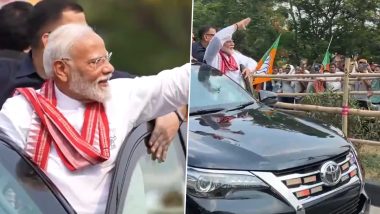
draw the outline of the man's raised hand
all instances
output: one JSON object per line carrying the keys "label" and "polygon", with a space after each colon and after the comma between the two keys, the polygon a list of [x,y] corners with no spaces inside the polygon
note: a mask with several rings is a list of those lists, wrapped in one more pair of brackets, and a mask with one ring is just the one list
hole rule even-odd
{"label": "man's raised hand", "polygon": [[245,30],[247,25],[251,22],[251,20],[248,16],[248,18],[246,18],[236,23],[237,29],[238,30]]}

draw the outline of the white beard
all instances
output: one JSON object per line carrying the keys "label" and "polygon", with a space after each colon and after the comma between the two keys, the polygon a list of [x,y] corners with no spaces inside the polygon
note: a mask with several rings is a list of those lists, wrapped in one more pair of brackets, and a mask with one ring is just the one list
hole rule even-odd
{"label": "white beard", "polygon": [[111,77],[111,75],[107,75],[106,77],[99,77],[96,81],[92,82],[88,82],[90,81],[84,79],[77,71],[73,71],[70,75],[71,75],[71,80],[69,83],[69,89],[74,92],[81,95],[87,99],[103,103],[111,97],[111,95],[108,87],[104,89],[100,88],[98,82],[107,79],[108,81]]}

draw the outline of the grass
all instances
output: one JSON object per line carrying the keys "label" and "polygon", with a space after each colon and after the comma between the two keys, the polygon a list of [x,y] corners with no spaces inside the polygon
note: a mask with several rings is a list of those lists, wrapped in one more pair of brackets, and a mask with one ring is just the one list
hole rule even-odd
{"label": "grass", "polygon": [[374,181],[378,183],[380,183],[380,146],[362,145],[358,151],[359,153],[359,157],[363,167],[364,167],[365,175],[366,180]]}

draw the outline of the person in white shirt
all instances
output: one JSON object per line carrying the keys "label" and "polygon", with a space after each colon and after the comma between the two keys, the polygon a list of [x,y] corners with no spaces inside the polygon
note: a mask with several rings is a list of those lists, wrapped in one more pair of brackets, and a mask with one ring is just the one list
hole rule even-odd
{"label": "person in white shirt", "polygon": [[[307,86],[307,82],[297,81],[293,81],[292,80],[291,85],[293,88],[295,93],[299,93],[304,92]],[[298,65],[295,69],[295,74],[309,74],[309,71],[299,66]]]}
{"label": "person in white shirt", "polygon": [[[234,49],[234,43],[232,39],[232,36],[235,31],[245,29],[252,19],[246,18],[236,23],[217,32],[207,47],[205,52],[204,61],[208,64],[220,70],[224,74],[228,76],[233,80],[245,88],[244,78],[248,78],[248,74],[252,72],[256,68],[257,62],[251,58],[244,55]],[[244,66],[243,72],[240,72],[240,65]]]}
{"label": "person in white shirt", "polygon": [[[282,92],[285,93],[294,93],[294,84],[291,84],[294,82],[287,80],[286,78],[281,80]],[[290,75],[295,74],[295,69],[293,65],[288,64],[284,66],[284,74],[288,74]],[[292,103],[294,102],[294,98],[292,97],[281,97],[280,100],[282,102]]]}
{"label": "person in white shirt", "polygon": [[106,206],[112,173],[114,168],[116,157],[123,141],[132,128],[143,122],[150,120],[158,116],[172,111],[179,107],[188,104],[188,94],[190,65],[186,64],[180,67],[160,72],[158,75],[131,79],[126,78],[109,80],[114,70],[109,61],[111,53],[107,52],[102,38],[86,25],[70,24],[59,27],[50,34],[43,56],[43,64],[46,74],[49,79],[40,90],[24,88],[19,90],[20,95],[8,99],[0,112],[0,131],[4,133],[29,154],[36,164],[41,167],[78,213],[104,213]]}
{"label": "person in white shirt", "polygon": [[[342,77],[325,77],[326,83],[326,89],[329,91],[333,91],[333,92],[337,91],[341,91],[342,89],[341,85]],[[331,62],[330,69],[329,73],[332,74],[345,74],[339,70],[333,62],[332,64]]]}
{"label": "person in white shirt", "polygon": [[[362,80],[355,81],[354,88],[355,91],[367,91],[367,94],[358,94],[354,95],[354,97],[357,101],[360,107],[363,108],[368,109],[369,99],[372,95],[371,80],[366,79]],[[366,59],[359,59],[355,64],[355,68],[353,72],[364,73],[369,73],[371,72],[370,67]]]}

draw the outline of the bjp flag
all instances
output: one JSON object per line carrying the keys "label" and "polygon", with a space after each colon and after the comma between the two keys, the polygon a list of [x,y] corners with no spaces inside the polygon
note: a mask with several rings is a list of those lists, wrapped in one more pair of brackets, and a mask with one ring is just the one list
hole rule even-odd
{"label": "bjp flag", "polygon": [[326,71],[330,71],[330,65],[331,53],[329,53],[329,50],[327,50],[324,56],[322,63],[321,72],[319,73],[323,73],[323,71],[328,70]]}
{"label": "bjp flag", "polygon": [[[275,41],[272,45],[267,51],[262,58],[261,58],[256,67],[256,74],[272,74],[273,69],[273,65],[276,54],[277,49],[281,35],[275,40]],[[253,86],[254,85],[269,81],[272,79],[270,78],[255,78],[253,82]]]}

